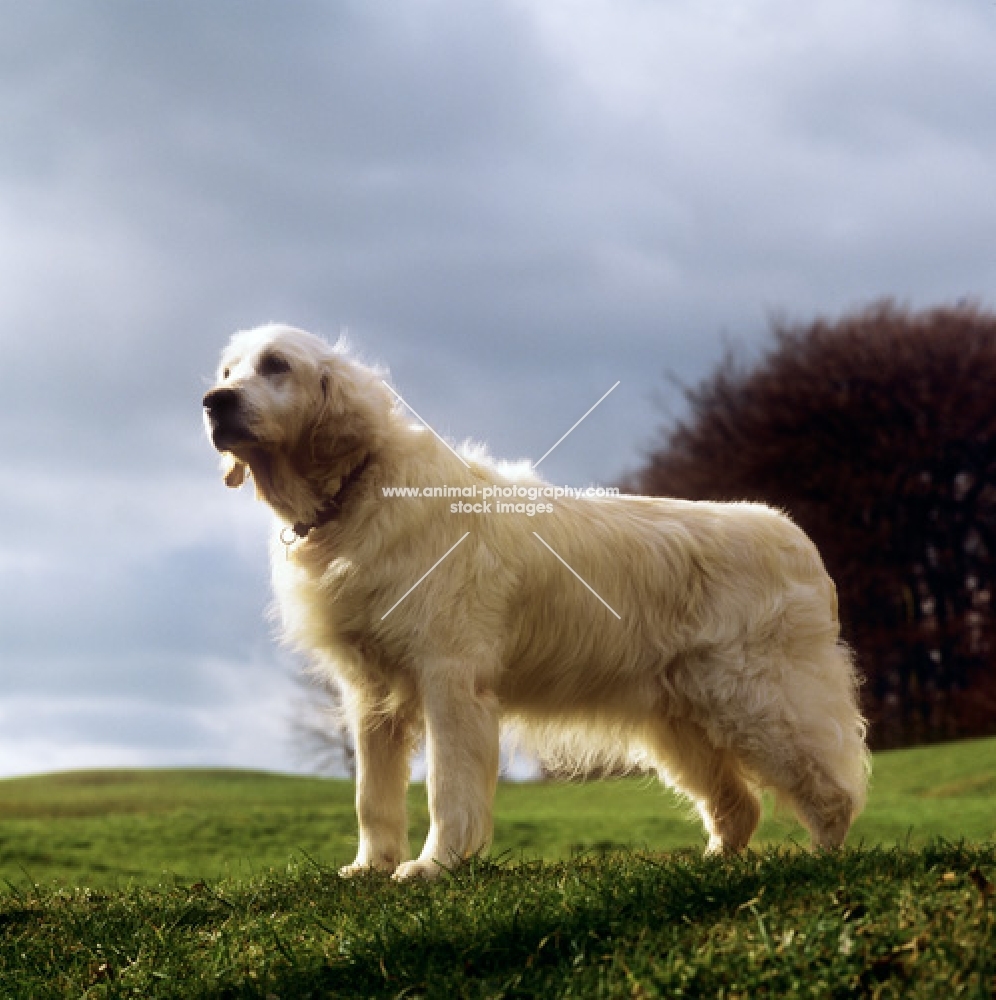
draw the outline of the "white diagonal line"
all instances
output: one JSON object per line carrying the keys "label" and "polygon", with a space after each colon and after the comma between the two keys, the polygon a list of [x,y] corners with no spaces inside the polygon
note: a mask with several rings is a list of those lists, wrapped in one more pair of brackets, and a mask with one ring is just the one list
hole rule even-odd
{"label": "white diagonal line", "polygon": [[618,381],[572,426],[538,461],[532,464],[533,469],[537,468],[540,463],[561,443],[582,421],[621,383]]}
{"label": "white diagonal line", "polygon": [[468,530],[459,540],[424,574],[381,618],[382,621],[411,593],[455,550],[470,533]]}
{"label": "white diagonal line", "polygon": [[603,605],[620,621],[621,617],[571,566],[536,532],[533,531],[534,535]]}
{"label": "white diagonal line", "polygon": [[386,382],[386,380],[382,380],[383,384],[390,390],[403,405],[409,409],[428,430],[463,463],[465,467],[470,468],[469,463],[464,460],[425,420],[405,401],[401,395]]}

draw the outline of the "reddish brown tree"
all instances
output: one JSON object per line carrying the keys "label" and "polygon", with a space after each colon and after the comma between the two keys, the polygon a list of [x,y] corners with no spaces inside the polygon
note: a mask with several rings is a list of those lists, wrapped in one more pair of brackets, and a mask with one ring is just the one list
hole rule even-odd
{"label": "reddish brown tree", "polygon": [[996,315],[967,305],[916,313],[885,303],[837,321],[795,326],[775,323],[773,346],[757,365],[744,368],[729,356],[709,380],[686,392],[689,416],[671,429],[629,486],[645,493],[699,499],[762,500],[787,511],[816,542],[838,587],[844,635],[857,651],[873,745],[884,747],[996,732],[996,578]]}

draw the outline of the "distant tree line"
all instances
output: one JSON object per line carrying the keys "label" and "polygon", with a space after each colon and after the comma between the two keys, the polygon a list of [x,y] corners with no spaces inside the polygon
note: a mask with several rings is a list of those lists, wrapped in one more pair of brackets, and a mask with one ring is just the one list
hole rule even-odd
{"label": "distant tree line", "polygon": [[844,634],[857,653],[873,745],[883,748],[996,732],[996,619],[994,615],[996,536],[996,315],[967,304],[915,313],[887,302],[835,321],[773,325],[773,344],[757,364],[745,365],[729,354],[710,378],[685,392],[688,415],[663,432],[660,444],[626,486],[642,493],[697,499],[762,500],[788,512],[817,544],[838,587]]}

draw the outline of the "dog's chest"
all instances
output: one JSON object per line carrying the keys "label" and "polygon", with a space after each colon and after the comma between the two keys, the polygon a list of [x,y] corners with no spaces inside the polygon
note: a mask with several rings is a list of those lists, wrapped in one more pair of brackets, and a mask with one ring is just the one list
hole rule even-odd
{"label": "dog's chest", "polygon": [[382,674],[405,674],[418,641],[419,627],[403,629],[394,621],[377,613],[387,600],[374,574],[360,572],[345,560],[332,560],[317,568],[303,561],[273,560],[273,587],[286,637],[302,650],[325,653],[338,662],[360,662]]}

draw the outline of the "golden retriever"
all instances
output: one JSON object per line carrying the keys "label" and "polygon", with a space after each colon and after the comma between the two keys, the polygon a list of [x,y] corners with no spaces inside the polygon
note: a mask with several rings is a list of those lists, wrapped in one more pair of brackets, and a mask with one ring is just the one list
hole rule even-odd
{"label": "golden retriever", "polygon": [[[223,457],[225,483],[237,488],[250,473],[258,495],[277,516],[272,542],[273,581],[284,635],[340,683],[356,748],[359,848],[349,873],[375,867],[400,877],[429,876],[489,845],[502,720],[531,736],[537,750],[582,768],[599,765],[647,767],[694,802],[709,835],[707,851],[738,851],[746,846],[760,819],[759,790],[767,786],[792,807],[818,847],[839,846],[864,803],[869,765],[851,655],[840,640],[835,589],[812,542],[785,515],[755,503],[702,503],[626,496],[556,499],[537,513],[500,511],[481,497],[517,486],[538,496],[545,484],[530,471],[493,462],[479,449],[456,450],[412,420],[379,371],[357,362],[345,349],[290,327],[271,325],[235,334],[223,354],[217,382],[202,401],[208,434]],[[405,795],[413,747],[424,735],[431,828],[419,858],[409,861]],[[391,497],[386,488],[450,487],[450,497]]]}

